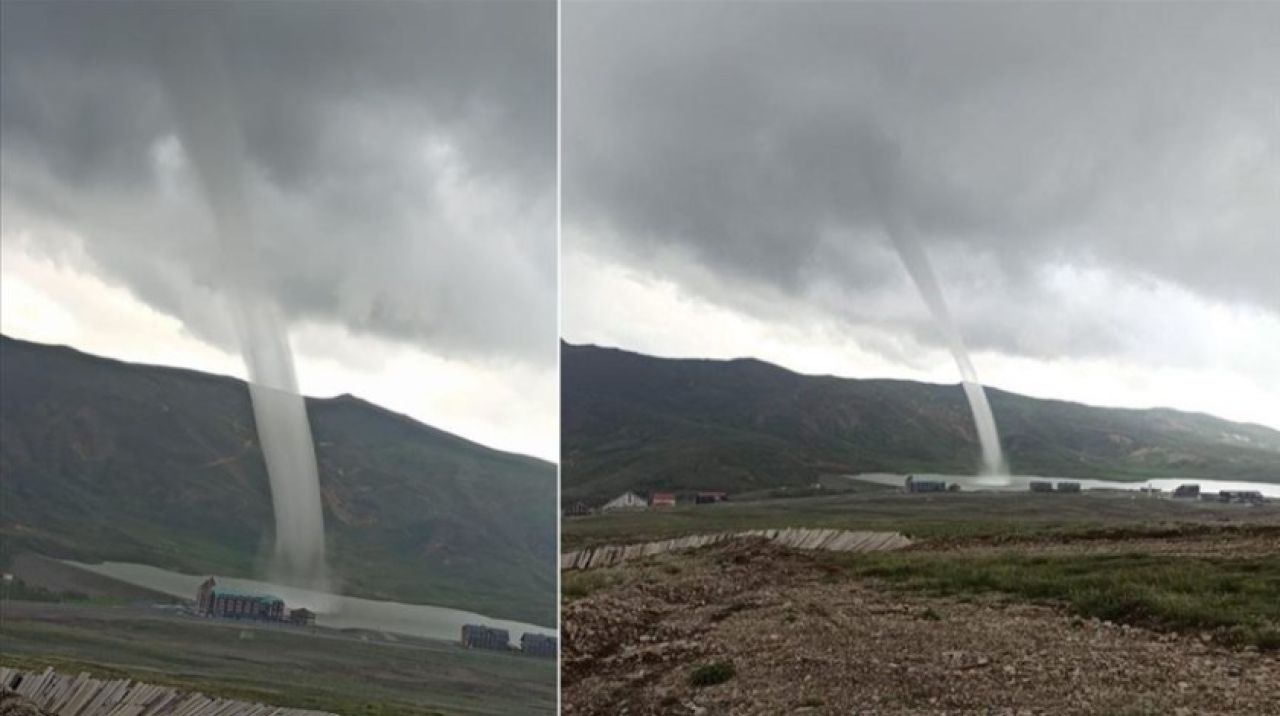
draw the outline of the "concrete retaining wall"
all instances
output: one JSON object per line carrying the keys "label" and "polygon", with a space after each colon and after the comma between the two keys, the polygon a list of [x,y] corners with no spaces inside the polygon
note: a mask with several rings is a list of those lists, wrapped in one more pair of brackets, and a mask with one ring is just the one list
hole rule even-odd
{"label": "concrete retaining wall", "polygon": [[46,711],[61,716],[333,716],[324,712],[268,706],[232,700],[207,697],[199,693],[181,691],[168,687],[123,680],[101,680],[92,678],[86,673],[73,677],[48,669],[39,674],[0,666],[0,690],[16,692]]}
{"label": "concrete retaining wall", "polygon": [[888,551],[902,548],[911,544],[911,540],[897,532],[848,531],[829,529],[786,528],[696,535],[654,542],[625,545],[605,545],[561,554],[561,570],[581,570],[612,566],[631,560],[671,552],[695,549],[733,539],[762,538],[786,547],[797,549],[850,552]]}

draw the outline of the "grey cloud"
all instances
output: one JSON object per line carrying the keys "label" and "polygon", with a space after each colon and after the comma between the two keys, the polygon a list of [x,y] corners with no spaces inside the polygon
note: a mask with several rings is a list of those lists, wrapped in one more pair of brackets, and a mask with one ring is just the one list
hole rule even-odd
{"label": "grey cloud", "polygon": [[[695,262],[716,279],[688,282],[685,287],[719,302],[751,309],[744,295],[772,290],[852,322],[896,326],[935,344],[940,340],[899,266],[885,264],[881,206],[889,193],[914,217],[972,346],[1031,356],[1106,354],[1127,347],[1124,306],[1114,315],[1081,315],[1067,293],[1043,280],[1050,269],[1103,270],[1122,283],[1158,281],[1218,301],[1246,304],[1280,314],[1274,267],[1280,264],[1280,6],[1269,4],[580,3],[565,6],[563,89],[565,221],[578,239],[565,245],[680,276],[679,261]],[[905,312],[882,311],[892,295],[914,306]]]}
{"label": "grey cloud", "polygon": [[[210,234],[208,213],[190,182],[160,74],[179,24],[195,16],[215,27],[251,172],[247,193],[262,234],[267,295],[290,319],[338,322],[353,330],[411,342],[442,355],[554,362],[555,300],[555,6],[547,1],[508,2],[160,3],[5,3],[0,52],[0,145],[6,230],[17,228],[20,216],[60,226],[82,236],[94,270],[129,287],[141,299],[184,320],[193,333],[228,347],[233,338],[206,302],[220,287],[221,258]],[[28,241],[27,250],[56,254],[59,248]]]}

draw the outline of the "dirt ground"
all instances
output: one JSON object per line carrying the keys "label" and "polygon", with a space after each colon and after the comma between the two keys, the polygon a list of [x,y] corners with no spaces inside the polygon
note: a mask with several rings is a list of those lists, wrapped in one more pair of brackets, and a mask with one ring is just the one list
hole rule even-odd
{"label": "dirt ground", "polygon": [[[1023,714],[1280,714],[1280,653],[1219,646],[1205,634],[1169,634],[1077,617],[1056,608],[994,598],[971,600],[905,595],[833,572],[821,558],[753,541],[739,541],[688,555],[661,559],[630,570],[622,581],[564,606],[563,710],[565,714]],[[699,666],[732,662],[734,676],[716,685],[692,686],[689,677]],[[1213,534],[1184,539],[1181,546],[1195,553],[1212,547]],[[1275,548],[1274,533],[1246,538],[1246,550]],[[988,543],[957,541],[945,549],[991,549]],[[1117,543],[1093,539],[1087,549],[1122,549]]]}

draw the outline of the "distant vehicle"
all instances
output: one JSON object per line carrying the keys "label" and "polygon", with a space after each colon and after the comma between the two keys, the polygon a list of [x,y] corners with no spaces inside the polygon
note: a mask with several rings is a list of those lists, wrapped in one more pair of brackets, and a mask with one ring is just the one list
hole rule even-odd
{"label": "distant vehicle", "polygon": [[1201,492],[1199,484],[1182,484],[1173,490],[1173,497],[1178,498],[1189,498],[1194,499],[1199,497]]}
{"label": "distant vehicle", "polygon": [[1065,481],[1061,481],[1057,483],[1056,488],[1058,492],[1067,493],[1079,493],[1081,490],[1081,485],[1079,482]]}
{"label": "distant vehicle", "polygon": [[1046,481],[1031,481],[1029,484],[1029,488],[1031,492],[1054,492],[1054,486],[1052,482]]}
{"label": "distant vehicle", "polygon": [[695,504],[707,504],[728,501],[728,496],[726,492],[708,491],[706,492],[699,492],[695,497]]}

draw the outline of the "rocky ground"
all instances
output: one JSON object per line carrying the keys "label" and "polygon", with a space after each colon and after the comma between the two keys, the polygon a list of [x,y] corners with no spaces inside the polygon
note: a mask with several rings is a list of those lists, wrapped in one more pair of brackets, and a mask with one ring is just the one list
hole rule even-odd
{"label": "rocky ground", "polygon": [[[1056,608],[994,598],[969,600],[906,595],[845,576],[819,556],[743,540],[687,555],[663,557],[614,576],[615,583],[564,606],[563,713],[568,714],[1093,714],[1280,714],[1280,653],[1220,646],[1206,634],[1171,634],[1076,617]],[[695,672],[718,684],[694,686]]]}
{"label": "rocky ground", "polygon": [[0,689],[0,716],[54,716],[49,712],[42,710],[34,703],[25,697],[6,689]]}

